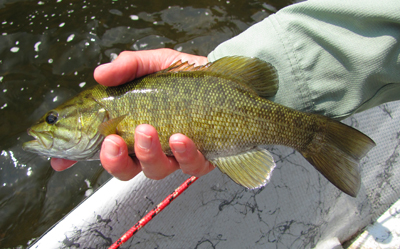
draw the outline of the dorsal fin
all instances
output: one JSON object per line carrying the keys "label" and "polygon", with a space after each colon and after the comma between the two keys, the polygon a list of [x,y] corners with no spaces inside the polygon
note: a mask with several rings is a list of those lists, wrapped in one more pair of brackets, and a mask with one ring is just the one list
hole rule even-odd
{"label": "dorsal fin", "polygon": [[216,61],[206,69],[214,72],[218,72],[225,75],[229,77],[237,78],[242,84],[247,86],[255,92],[260,96],[265,97],[274,96],[278,89],[278,75],[276,69],[270,64],[257,58],[252,58],[240,56],[234,56],[230,57],[224,57]]}
{"label": "dorsal fin", "polygon": [[208,63],[205,65],[203,65],[195,67],[194,64],[190,64],[187,62],[178,61],[174,63],[171,66],[164,70],[157,72],[158,73],[168,73],[175,72],[194,71],[200,71],[205,69],[210,65],[213,63]]}
{"label": "dorsal fin", "polygon": [[276,69],[270,64],[257,58],[252,58],[240,56],[232,56],[228,57],[224,57],[214,62],[204,65],[195,67],[194,64],[190,64],[187,62],[178,61],[174,63],[168,68],[158,73],[186,72],[191,71],[205,71],[213,73],[225,78],[233,79],[237,82],[246,87],[251,91],[262,97],[267,97],[274,96],[278,89],[278,75]]}

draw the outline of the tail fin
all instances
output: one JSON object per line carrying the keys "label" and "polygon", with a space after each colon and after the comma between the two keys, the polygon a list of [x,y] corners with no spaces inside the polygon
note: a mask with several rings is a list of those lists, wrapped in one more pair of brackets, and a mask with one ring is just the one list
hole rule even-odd
{"label": "tail fin", "polygon": [[301,152],[304,157],[334,185],[347,194],[353,197],[356,196],[360,188],[361,180],[359,169],[359,160],[366,155],[375,145],[374,141],[364,134],[353,128],[334,120],[329,119],[321,116],[318,118],[322,118],[326,119],[326,132],[316,135],[305,151]]}

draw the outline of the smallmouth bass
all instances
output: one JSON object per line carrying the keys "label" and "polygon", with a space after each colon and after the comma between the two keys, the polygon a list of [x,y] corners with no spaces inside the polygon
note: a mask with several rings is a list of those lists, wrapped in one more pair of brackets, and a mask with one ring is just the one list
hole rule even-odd
{"label": "smallmouth bass", "polygon": [[134,135],[135,127],[140,124],[150,124],[156,128],[164,153],[173,156],[168,141],[172,134],[181,133],[191,138],[206,158],[237,183],[251,189],[263,186],[268,182],[275,165],[274,159],[268,151],[256,146],[268,144],[274,144],[292,147],[298,151],[333,184],[344,192],[355,197],[360,186],[359,162],[375,144],[371,139],[362,133],[344,124],[320,115],[301,112],[285,107],[262,97],[274,96],[278,89],[278,74],[273,66],[259,59],[235,56],[222,58],[212,63],[197,67],[187,63],[177,62],[165,70],[136,79],[126,84],[115,87],[96,86],[82,92],[70,100],[44,115],[27,133],[36,139],[23,144],[23,149],[43,155],[74,160],[94,160],[99,158],[99,152],[103,139],[110,134],[118,134],[126,141],[130,155],[134,153]]}

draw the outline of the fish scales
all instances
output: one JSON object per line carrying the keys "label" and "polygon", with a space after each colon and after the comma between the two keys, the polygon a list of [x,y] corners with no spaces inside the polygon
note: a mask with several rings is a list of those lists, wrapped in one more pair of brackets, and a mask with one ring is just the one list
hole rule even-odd
{"label": "fish scales", "polygon": [[167,69],[135,80],[122,86],[114,87],[96,86],[81,93],[76,97],[48,113],[34,126],[28,132],[37,139],[24,144],[24,148],[40,154],[76,160],[97,159],[101,143],[106,135],[116,133],[124,139],[128,146],[129,153],[134,154],[134,130],[140,124],[149,124],[156,127],[164,154],[173,155],[169,146],[169,137],[176,133],[181,133],[192,139],[200,152],[223,172],[232,178],[237,183],[249,188],[256,188],[264,185],[268,182],[275,165],[273,157],[267,150],[259,148],[258,145],[275,144],[292,147],[298,151],[330,181],[347,194],[355,196],[360,186],[359,161],[375,144],[372,140],[360,132],[341,123],[319,115],[300,112],[269,101],[263,97],[273,96],[278,88],[278,76],[273,66],[256,58],[236,57],[227,57],[197,68],[184,63],[176,63]]}
{"label": "fish scales", "polygon": [[[92,96],[108,110],[109,115],[113,118],[123,115],[128,115],[118,126],[118,130],[126,140],[134,136],[132,128],[142,123],[150,124],[155,127],[159,134],[160,140],[165,153],[171,154],[168,141],[171,135],[179,132],[191,138],[206,157],[211,159],[216,156],[233,155],[262,144],[279,144],[289,146],[297,149],[301,148],[315,130],[315,121],[308,115],[297,112],[293,113],[289,110],[283,110],[273,103],[250,93],[243,93],[242,87],[226,79],[208,75],[202,72],[194,78],[191,72],[182,72],[177,74],[143,78],[134,85],[116,90],[102,86],[95,87]],[[129,151],[134,152],[132,143]],[[159,82],[164,82],[161,89]],[[297,123],[302,123],[299,129]]]}

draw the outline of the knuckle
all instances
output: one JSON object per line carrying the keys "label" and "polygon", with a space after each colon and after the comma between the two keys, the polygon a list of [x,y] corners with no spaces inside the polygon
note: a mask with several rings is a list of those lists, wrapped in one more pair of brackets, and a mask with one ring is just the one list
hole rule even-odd
{"label": "knuckle", "polygon": [[201,157],[199,157],[199,153],[198,153],[197,149],[188,149],[186,152],[182,153],[174,153],[174,155],[179,164],[186,165],[194,165],[201,161]]}
{"label": "knuckle", "polygon": [[138,148],[136,148],[135,151],[136,156],[138,160],[142,163],[151,164],[155,163],[160,158],[158,157],[157,157],[156,153],[150,150],[146,150]]}
{"label": "knuckle", "polygon": [[147,172],[144,171],[145,176],[150,179],[155,180],[161,180],[165,178],[166,176],[167,175],[155,174],[154,174]]}
{"label": "knuckle", "polygon": [[129,56],[131,52],[129,51],[122,51],[119,55],[119,57],[122,57]]}
{"label": "knuckle", "polygon": [[190,157],[182,157],[184,156],[176,157],[175,155],[175,157],[177,161],[180,165],[194,165],[196,164],[196,160],[195,162],[194,158]]}
{"label": "knuckle", "polygon": [[186,167],[181,167],[183,173],[186,174],[193,176],[197,176],[201,175],[202,171],[203,173],[203,168],[199,167],[193,167],[193,166],[188,168]]}

